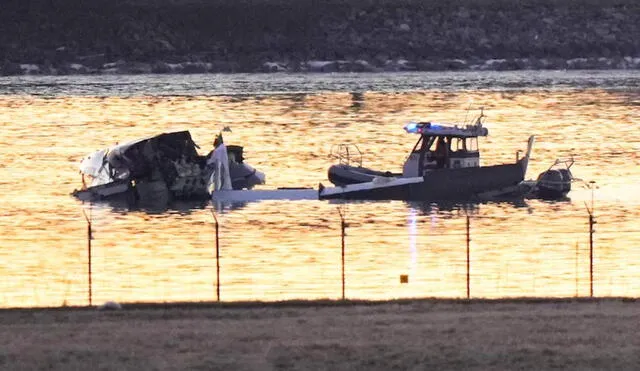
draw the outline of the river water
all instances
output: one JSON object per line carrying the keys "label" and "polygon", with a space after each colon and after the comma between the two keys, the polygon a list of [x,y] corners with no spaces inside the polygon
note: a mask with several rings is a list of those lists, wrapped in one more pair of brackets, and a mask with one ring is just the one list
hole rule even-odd
{"label": "river water", "polygon": [[[210,301],[235,301],[342,298],[361,299],[428,297],[543,297],[640,296],[640,73],[633,71],[529,71],[507,72],[340,74],[275,74],[12,77],[0,79],[0,307],[83,305],[107,301],[138,302]],[[168,131],[188,129],[205,154],[222,126],[232,127],[224,142],[244,145],[246,161],[267,174],[265,189],[280,187],[313,187],[328,183],[326,176],[332,144],[358,143],[366,166],[398,171],[416,138],[403,133],[402,126],[411,120],[466,122],[483,106],[490,135],[480,142],[483,164],[513,162],[517,151],[525,149],[528,135],[537,135],[527,178],[534,178],[557,158],[574,158],[573,174],[586,182],[574,183],[569,200],[552,202],[537,200],[503,203],[455,204],[388,202],[361,202],[341,205],[324,201],[261,201],[221,208],[204,203],[173,203],[159,208],[130,210],[118,204],[82,204],[69,194],[81,185],[77,165],[85,154],[119,142]],[[589,241],[588,210],[593,208],[596,222],[592,246]],[[90,276],[86,213],[92,223]],[[216,257],[214,213],[219,223],[219,261]],[[347,223],[343,258],[340,213]],[[470,240],[467,260],[467,215]]]}

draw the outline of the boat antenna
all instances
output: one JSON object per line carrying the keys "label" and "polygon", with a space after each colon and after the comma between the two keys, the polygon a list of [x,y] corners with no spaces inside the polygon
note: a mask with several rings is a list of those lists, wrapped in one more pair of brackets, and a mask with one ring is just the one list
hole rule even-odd
{"label": "boat antenna", "polygon": [[467,121],[470,110],[473,103],[473,100],[470,100],[469,103],[469,108],[468,106],[467,110],[463,123],[465,125],[467,125]]}
{"label": "boat antenna", "polygon": [[482,123],[482,118],[484,118],[484,107],[480,107],[480,114],[477,119],[475,124],[477,125],[481,125]]}

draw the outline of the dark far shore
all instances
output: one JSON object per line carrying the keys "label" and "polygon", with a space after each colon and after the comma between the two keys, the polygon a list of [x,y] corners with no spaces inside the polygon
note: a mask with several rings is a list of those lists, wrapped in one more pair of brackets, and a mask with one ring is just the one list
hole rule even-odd
{"label": "dark far shore", "polygon": [[6,0],[0,15],[0,75],[53,75],[86,74],[299,72],[343,72],[497,70],[640,69],[640,2],[633,0],[530,0],[524,2],[504,0],[242,0],[37,0],[28,1]]}

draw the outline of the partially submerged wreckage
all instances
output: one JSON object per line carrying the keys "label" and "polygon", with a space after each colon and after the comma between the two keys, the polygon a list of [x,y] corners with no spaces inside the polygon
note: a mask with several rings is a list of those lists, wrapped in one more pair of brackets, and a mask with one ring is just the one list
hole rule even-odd
{"label": "partially submerged wreckage", "polygon": [[95,152],[83,159],[80,166],[83,182],[82,189],[73,191],[73,195],[84,201],[96,201],[117,198],[124,199],[131,203],[148,200],[149,201],[180,199],[184,200],[209,199],[211,192],[219,190],[230,190],[251,189],[256,185],[265,183],[265,175],[244,162],[242,146],[224,145],[221,132],[214,143],[214,149],[207,155],[199,155],[197,146],[188,131],[177,131],[132,141]]}

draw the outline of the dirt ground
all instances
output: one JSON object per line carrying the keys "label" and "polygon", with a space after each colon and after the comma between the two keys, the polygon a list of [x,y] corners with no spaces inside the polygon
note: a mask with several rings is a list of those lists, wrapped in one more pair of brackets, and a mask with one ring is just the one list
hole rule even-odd
{"label": "dirt ground", "polygon": [[640,337],[637,332],[640,321],[640,301],[613,299],[586,300],[515,299],[495,301],[463,301],[417,300],[376,303],[326,301],[270,303],[143,305],[123,305],[122,310],[102,311],[91,308],[13,309],[0,310],[0,370],[231,370],[337,370],[534,369],[638,369],[640,365]]}

